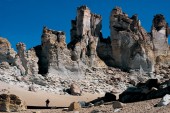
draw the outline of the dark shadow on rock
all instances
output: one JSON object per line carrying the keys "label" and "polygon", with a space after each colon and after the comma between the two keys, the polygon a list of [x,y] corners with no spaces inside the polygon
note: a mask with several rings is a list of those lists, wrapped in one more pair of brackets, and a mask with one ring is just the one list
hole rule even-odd
{"label": "dark shadow on rock", "polygon": [[160,84],[157,79],[151,79],[149,80],[145,83],[138,83],[136,86],[138,87],[130,87],[122,93],[119,96],[119,101],[124,103],[135,102],[147,100],[152,99],[161,98],[167,94],[170,94],[170,86],[168,86],[164,88],[159,88],[160,86]]}
{"label": "dark shadow on rock", "polygon": [[116,96],[113,94],[108,92],[104,94],[106,95],[104,97],[100,97],[89,102],[86,104],[89,105],[91,103],[95,105],[96,106],[103,104],[106,102],[116,101]]}

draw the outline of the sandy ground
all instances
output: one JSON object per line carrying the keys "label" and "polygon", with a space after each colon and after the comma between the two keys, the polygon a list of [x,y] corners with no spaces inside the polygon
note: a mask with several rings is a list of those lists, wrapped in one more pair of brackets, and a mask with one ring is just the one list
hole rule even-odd
{"label": "sandy ground", "polygon": [[28,106],[45,106],[45,102],[47,98],[48,100],[49,98],[50,102],[49,106],[66,107],[68,107],[72,102],[85,101],[87,102],[97,98],[98,97],[100,97],[104,95],[90,94],[85,94],[82,96],[78,96],[64,95],[60,95],[51,93],[43,92],[45,91],[32,92],[25,90],[25,89],[14,86],[14,85],[12,86],[6,83],[0,81],[0,89],[0,93],[4,93],[1,90],[4,89],[6,89],[10,91],[10,94],[14,94],[20,97],[21,99],[21,100],[25,101]]}
{"label": "sandy ground", "polygon": [[[155,99],[151,100],[144,101],[131,103],[126,104],[121,110],[116,113],[170,113],[170,105],[165,106],[161,107],[154,107],[154,105],[158,103],[161,100],[159,99]],[[99,106],[88,108],[82,108],[82,109],[78,111],[80,112],[72,111],[65,111],[62,109],[54,109],[46,110],[48,109],[44,110],[41,109],[37,110],[32,110],[30,109],[26,111],[16,112],[19,113],[34,113],[32,112],[41,113],[114,113],[115,109],[112,108],[112,105],[101,105],[103,106]],[[15,111],[14,113],[16,113]]]}
{"label": "sandy ground", "polygon": [[[26,105],[39,106],[45,106],[45,101],[48,97],[50,100],[50,106],[64,107],[68,107],[69,106],[71,102],[78,101],[89,101],[95,99],[100,96],[104,96],[102,95],[86,94],[82,96],[77,96],[63,95],[59,95],[50,93],[42,92],[33,92],[27,91],[21,88],[15,87],[17,86],[12,86],[8,84],[1,82],[0,83],[0,91],[3,89],[8,89],[10,92],[10,94],[15,94],[18,96],[28,104]],[[155,99],[144,101],[131,103],[127,103],[123,108],[118,111],[118,113],[170,113],[170,105],[165,106],[161,107],[153,107],[160,101],[160,97],[159,99]],[[80,113],[114,113],[115,109],[113,109],[112,105],[100,105],[102,106],[97,106],[89,108],[81,108],[79,111],[79,112]],[[29,110],[18,112],[21,113],[34,113],[32,112],[41,113],[79,113],[78,112],[73,111],[66,111],[62,109],[39,109],[35,110],[31,109],[27,109]],[[0,93],[2,93],[1,91]],[[14,113],[16,113],[15,111]],[[94,112],[95,111],[97,112]]]}
{"label": "sandy ground", "polygon": [[[165,106],[161,107],[154,107],[154,105],[158,103],[161,100],[159,99],[154,99],[145,101],[130,103],[126,104],[121,110],[116,113],[170,113],[170,105]],[[101,105],[103,106],[99,106],[88,108],[82,108],[79,112],[73,111],[65,111],[62,109],[58,109],[44,110],[40,109],[42,110],[30,110],[19,112],[22,113],[32,113],[36,111],[39,111],[36,113],[40,112],[38,113],[114,113],[115,111],[116,110],[112,108],[112,105]],[[97,112],[94,112],[95,111]]]}

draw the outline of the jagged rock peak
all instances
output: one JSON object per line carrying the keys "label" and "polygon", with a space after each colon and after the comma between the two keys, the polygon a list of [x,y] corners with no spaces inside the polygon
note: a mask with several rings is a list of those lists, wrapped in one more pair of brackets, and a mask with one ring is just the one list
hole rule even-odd
{"label": "jagged rock peak", "polygon": [[0,38],[1,51],[0,52],[4,52],[1,50],[5,49],[6,50],[11,48],[11,44],[10,43],[7,39],[0,37]]}
{"label": "jagged rock peak", "polygon": [[85,5],[81,5],[83,6],[77,7],[77,10],[91,10]]}
{"label": "jagged rock peak", "polygon": [[156,14],[154,17],[153,22],[152,21],[153,24],[153,28],[154,26],[157,31],[164,27],[165,29],[167,26],[167,25],[164,15],[160,14]]}
{"label": "jagged rock peak", "polygon": [[115,14],[123,14],[121,7],[116,6],[116,7],[112,9],[112,13]]}
{"label": "jagged rock peak", "polygon": [[43,28],[43,33],[41,41],[42,43],[42,47],[45,43],[46,45],[49,40],[49,43],[53,44],[51,45],[56,44],[62,48],[65,48],[66,46],[65,37],[66,39],[65,32],[61,31],[57,31],[50,29],[49,29],[46,27]]}
{"label": "jagged rock peak", "polygon": [[72,60],[76,61],[80,60],[84,62],[86,64],[88,64],[92,66],[96,66],[96,63],[94,62],[98,62],[96,60],[100,61],[96,53],[96,50],[98,42],[100,36],[102,36],[101,30],[102,26],[101,23],[102,19],[101,15],[99,15],[91,13],[90,9],[86,6],[82,6],[78,8],[77,9],[77,14],[76,19],[71,21],[72,27],[70,31],[71,33],[71,41],[68,45],[68,48],[70,48],[74,51],[70,52],[72,53]]}

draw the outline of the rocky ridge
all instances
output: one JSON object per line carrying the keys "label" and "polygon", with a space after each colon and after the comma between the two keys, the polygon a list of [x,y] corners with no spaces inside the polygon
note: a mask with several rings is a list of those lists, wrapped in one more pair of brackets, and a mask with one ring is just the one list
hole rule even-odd
{"label": "rocky ridge", "polygon": [[[71,33],[71,42],[67,45],[65,41],[66,37],[64,31],[57,31],[44,27],[42,33],[41,40],[41,44],[26,51],[26,45],[20,42],[16,45],[18,51],[16,52],[12,49],[10,44],[5,38],[0,38],[0,80],[8,83],[14,85],[14,84],[27,89],[27,91],[31,85],[36,91],[43,90],[60,94],[68,94],[67,88],[68,90],[71,84],[75,83],[79,86],[82,93],[88,92],[89,93],[101,93],[110,92],[117,89],[121,92],[130,86],[134,86],[139,82],[144,82],[151,78],[157,78],[160,80],[169,79],[169,48],[167,43],[168,32],[169,28],[165,20],[164,16],[159,14],[154,17],[153,22],[152,30],[150,34],[147,33],[141,25],[140,21],[136,14],[129,18],[126,13],[122,12],[122,9],[118,7],[114,8],[111,12],[110,19],[110,30],[111,34],[108,38],[104,38],[101,31],[102,25],[101,26],[102,19],[101,15],[91,13],[90,9],[86,6],[77,7],[77,14],[76,19],[71,21],[72,27],[70,31]],[[165,45],[160,45],[163,41]],[[122,70],[128,71],[124,73]]]}

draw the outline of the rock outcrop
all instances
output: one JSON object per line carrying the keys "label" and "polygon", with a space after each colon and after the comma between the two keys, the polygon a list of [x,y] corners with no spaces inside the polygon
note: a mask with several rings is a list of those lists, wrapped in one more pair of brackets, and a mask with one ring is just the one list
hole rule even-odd
{"label": "rock outcrop", "polygon": [[157,66],[158,65],[169,65],[170,63],[170,58],[169,47],[168,42],[169,28],[168,24],[165,19],[165,17],[161,14],[157,14],[156,16],[155,14],[152,24],[151,34],[152,34],[153,49],[155,56]]}
{"label": "rock outcrop", "polygon": [[16,53],[11,47],[11,45],[9,41],[7,39],[3,38],[0,37],[0,63],[6,61],[4,62],[9,62],[11,65],[14,61],[14,60]]}
{"label": "rock outcrop", "polygon": [[147,33],[142,27],[139,20],[137,15],[136,14],[129,18],[128,15],[122,12],[121,8],[117,7],[112,10],[110,18],[110,24],[111,36],[112,56],[114,60],[114,64],[113,65],[121,68],[127,70],[134,69],[138,69],[142,68],[145,72],[153,72],[154,70],[154,54],[152,50],[152,47],[151,38]]}
{"label": "rock outcrop", "polygon": [[[101,15],[91,13],[90,9],[86,6],[77,7],[77,14],[76,19],[71,21],[72,27],[70,31],[71,37],[71,42],[67,45],[65,41],[66,37],[64,32],[50,29],[46,27],[43,28],[41,39],[41,44],[26,51],[26,45],[21,42],[17,44],[17,53],[12,49],[10,44],[5,38],[0,38],[0,81],[21,86],[27,89],[34,84],[36,91],[43,90],[50,92],[54,92],[58,94],[67,94],[66,89],[69,89],[71,83],[75,83],[79,86],[77,91],[72,91],[72,94],[80,94],[84,92],[93,93],[98,93],[102,94],[106,92],[110,92],[116,89],[121,91],[115,93],[120,93],[130,86],[135,86],[139,82],[143,82],[150,78],[169,79],[170,63],[170,59],[169,48],[167,42],[167,37],[170,31],[163,15],[156,15],[153,20],[152,32],[150,34],[146,32],[142,26],[137,14],[133,15],[131,18],[118,7],[114,8],[111,12],[110,19],[110,36],[104,38],[101,31],[102,25],[101,26],[102,19]],[[130,73],[123,72],[120,70],[124,70]]]}
{"label": "rock outcrop", "polygon": [[0,97],[0,112],[16,112],[24,110],[26,110],[26,106],[24,102],[22,102],[22,100],[18,97],[16,95],[10,94],[11,95],[5,94],[1,94]]}
{"label": "rock outcrop", "polygon": [[70,78],[72,74],[72,78],[73,77],[77,78],[77,76],[81,76],[80,72],[82,71],[80,68],[80,63],[71,59],[71,51],[68,49],[67,48],[65,41],[65,33],[61,31],[57,31],[49,29],[46,27],[44,27],[42,36],[41,41],[41,46],[39,46],[35,47],[36,52],[38,57],[39,57],[39,63],[38,61],[39,67],[39,72],[40,74],[44,74],[48,76],[65,77],[65,78],[69,76]]}
{"label": "rock outcrop", "polygon": [[151,33],[152,33],[153,49],[156,57],[160,55],[166,55],[164,56],[168,55],[169,46],[168,43],[168,24],[166,22],[165,17],[161,14],[157,14],[156,16],[155,14],[152,24],[152,28]]}
{"label": "rock outcrop", "polygon": [[97,55],[96,50],[99,38],[101,35],[101,27],[102,27],[101,23],[102,19],[101,15],[94,14],[90,12],[90,9],[86,6],[82,6],[77,8],[77,16],[75,20],[72,20],[71,38],[71,42],[68,44],[68,48],[72,49],[71,56],[72,54],[72,60],[78,61],[80,60],[84,63],[89,66],[96,67],[101,67],[105,66],[104,61],[103,63]]}
{"label": "rock outcrop", "polygon": [[18,52],[15,58],[15,65],[20,69],[22,74],[25,75],[32,75],[36,76],[34,75],[38,74],[38,57],[37,57],[34,49],[33,48],[27,51],[26,50],[26,46],[25,44],[20,42],[19,44],[18,42],[17,46],[16,44]]}

